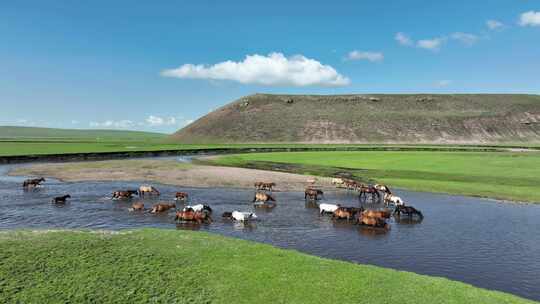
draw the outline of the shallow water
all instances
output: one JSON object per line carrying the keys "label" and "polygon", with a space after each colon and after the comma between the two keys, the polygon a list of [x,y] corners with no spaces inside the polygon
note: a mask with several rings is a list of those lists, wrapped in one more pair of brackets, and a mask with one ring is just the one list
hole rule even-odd
{"label": "shallow water", "polygon": [[[189,188],[155,184],[162,193],[160,201],[171,200],[175,191],[187,191],[190,195],[190,203],[206,202],[214,209],[214,222],[209,225],[174,225],[174,213],[156,215],[126,211],[133,201],[112,201],[108,198],[113,190],[136,188],[142,183],[132,182],[87,182],[65,183],[49,179],[43,188],[26,192],[20,188],[24,178],[4,176],[9,167],[4,166],[0,168],[0,229],[27,228],[73,228],[116,229],[150,227],[177,229],[198,229],[230,236],[257,241],[321,256],[450,278],[486,288],[500,290],[540,301],[540,205],[519,205],[474,198],[405,191],[395,191],[423,212],[425,219],[419,223],[390,219],[391,229],[388,233],[352,225],[344,221],[333,221],[329,216],[320,216],[313,206],[304,202],[303,193],[295,192],[274,192],[279,205],[271,211],[254,209],[250,202],[254,194],[252,190],[228,189]],[[260,218],[248,226],[220,219],[221,212],[234,210],[245,211],[255,211]],[[325,193],[324,202],[358,206],[357,197],[342,190]],[[68,193],[72,196],[70,203],[63,207],[56,207],[50,203],[52,197]],[[149,198],[143,200],[148,207],[157,202],[156,198]]]}

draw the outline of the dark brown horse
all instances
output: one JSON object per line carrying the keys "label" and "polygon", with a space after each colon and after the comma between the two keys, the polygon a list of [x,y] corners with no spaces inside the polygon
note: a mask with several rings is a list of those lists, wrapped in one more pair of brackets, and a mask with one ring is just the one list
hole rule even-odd
{"label": "dark brown horse", "polygon": [[324,192],[322,190],[313,188],[306,188],[305,191],[305,199],[316,200],[320,199],[319,198],[319,196],[323,196],[324,194]]}
{"label": "dark brown horse", "polygon": [[170,209],[175,208],[175,204],[159,203],[153,206],[150,212],[151,213],[158,213],[167,211]]}
{"label": "dark brown horse", "polygon": [[410,217],[416,215],[423,219],[423,214],[418,210],[411,206],[399,205],[395,206],[394,215],[396,215],[398,216],[402,214],[406,215]]}
{"label": "dark brown horse", "polygon": [[67,198],[71,198],[72,197],[68,194],[66,195],[65,195],[53,198],[52,203],[59,204],[65,204],[67,200]]}
{"label": "dark brown horse", "polygon": [[191,209],[187,209],[189,210],[181,211],[177,211],[176,213],[175,220],[179,221],[183,221],[196,222],[200,224],[204,222],[211,222],[212,220],[210,216],[207,212],[203,211],[194,211]]}
{"label": "dark brown horse", "polygon": [[135,190],[121,190],[113,192],[112,197],[114,199],[129,199],[133,197],[133,195],[137,195],[139,191]]}
{"label": "dark brown horse", "polygon": [[188,193],[184,192],[176,192],[175,196],[175,200],[186,200],[188,197]]}
{"label": "dark brown horse", "polygon": [[380,201],[381,198],[379,193],[375,187],[371,185],[368,185],[360,184],[358,188],[359,193],[360,191],[359,197],[360,201],[366,201],[368,195],[371,195],[371,202],[376,202],[374,197],[377,197],[377,201]]}
{"label": "dark brown horse", "polygon": [[334,212],[332,217],[336,219],[345,219],[349,220],[355,218],[356,214],[362,212],[363,208],[347,207],[338,207]]}
{"label": "dark brown horse", "polygon": [[23,183],[23,188],[33,187],[37,187],[38,186],[43,182],[45,181],[45,178],[41,177],[40,178],[30,179],[25,180]]}

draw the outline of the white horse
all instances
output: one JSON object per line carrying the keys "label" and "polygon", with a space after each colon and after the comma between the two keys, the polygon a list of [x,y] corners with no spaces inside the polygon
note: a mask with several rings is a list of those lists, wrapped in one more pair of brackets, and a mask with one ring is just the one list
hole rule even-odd
{"label": "white horse", "polygon": [[212,210],[208,205],[200,204],[196,204],[198,205],[189,206],[189,205],[183,208],[183,210],[184,212],[190,209],[191,209],[195,212],[199,212],[205,210],[211,212],[212,212]]}
{"label": "white horse", "polygon": [[232,218],[237,221],[241,221],[244,222],[252,219],[256,219],[257,217],[255,213],[245,212],[233,211],[232,214]]}
{"label": "white horse", "polygon": [[391,193],[386,193],[384,196],[384,201],[388,206],[391,202],[392,203],[397,206],[403,206],[404,204],[403,200],[399,197],[395,195],[389,194]]}
{"label": "white horse", "polygon": [[383,184],[375,184],[374,187],[376,190],[386,193],[391,193],[390,189],[385,185]]}
{"label": "white horse", "polygon": [[336,186],[342,185],[344,184],[344,180],[341,178],[332,178],[331,183]]}
{"label": "white horse", "polygon": [[141,185],[139,188],[139,195],[144,197],[145,193],[151,194],[154,194],[158,196],[160,195],[160,193],[155,187],[148,185]]}
{"label": "white horse", "polygon": [[321,203],[320,205],[319,203],[320,214],[327,213],[333,213],[341,206],[338,204],[331,204]]}

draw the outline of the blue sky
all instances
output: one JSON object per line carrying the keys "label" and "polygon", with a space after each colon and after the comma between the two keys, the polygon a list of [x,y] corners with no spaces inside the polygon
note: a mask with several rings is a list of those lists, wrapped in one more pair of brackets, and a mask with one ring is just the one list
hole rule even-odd
{"label": "blue sky", "polygon": [[258,93],[336,94],[341,93],[447,93],[540,93],[540,1],[369,1],[290,1],[134,1],[3,1],[0,5],[0,125],[29,125],[69,128],[121,128],[171,132],[216,108],[244,95]]}

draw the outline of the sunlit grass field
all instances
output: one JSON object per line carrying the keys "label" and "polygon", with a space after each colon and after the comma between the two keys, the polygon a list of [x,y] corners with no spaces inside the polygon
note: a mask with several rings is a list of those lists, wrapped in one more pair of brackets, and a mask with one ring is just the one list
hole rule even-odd
{"label": "sunlit grass field", "polygon": [[306,152],[284,153],[267,153],[247,154],[224,156],[213,161],[215,164],[233,166],[271,169],[273,164],[292,164],[297,166],[292,169],[304,173],[328,175],[333,173],[350,169],[353,174],[362,179],[376,181],[388,184],[393,187],[399,187],[414,190],[479,196],[521,201],[540,202],[540,152],[460,152],[390,151],[373,152],[369,151],[347,152]]}
{"label": "sunlit grass field", "polygon": [[67,231],[55,232],[25,231],[0,232],[0,302],[6,303],[290,303],[533,303],[509,294],[485,290],[447,279],[419,275],[407,272],[326,259],[256,243],[201,232],[152,229],[119,232],[118,233]]}

